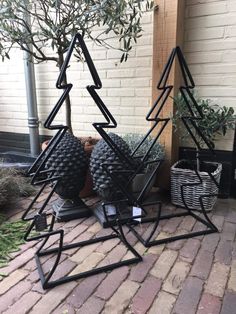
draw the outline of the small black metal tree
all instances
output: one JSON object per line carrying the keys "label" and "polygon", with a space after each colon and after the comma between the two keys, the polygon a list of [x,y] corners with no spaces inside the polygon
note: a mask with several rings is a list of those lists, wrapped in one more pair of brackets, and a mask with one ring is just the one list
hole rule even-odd
{"label": "small black metal tree", "polygon": [[[150,151],[152,147],[158,139],[164,130],[170,119],[171,118],[160,118],[160,114],[174,86],[168,84],[168,79],[175,58],[179,63],[183,79],[183,84],[179,89],[184,99],[190,115],[186,117],[182,117],[182,121],[196,144],[201,151],[201,148],[189,126],[191,124],[213,154],[213,149],[198,127],[196,120],[200,119],[204,116],[191,91],[195,86],[192,77],[180,48],[176,47],[172,51],[157,86],[161,93],[146,117],[147,121],[152,122],[152,126],[143,139],[131,155],[125,153],[119,147],[111,136],[105,132],[104,128],[116,128],[117,124],[114,118],[95,90],[100,89],[102,85],[100,80],[95,81],[95,85],[88,86],[87,89],[105,118],[105,122],[93,123],[93,125],[106,143],[116,155],[117,160],[112,162],[106,161],[102,163],[102,166],[117,188],[122,195],[119,200],[116,199],[109,202],[104,202],[101,208],[98,208],[95,214],[103,225],[107,224],[109,216],[106,210],[106,206],[115,205],[115,214],[112,212],[110,224],[114,223],[114,217],[118,217],[124,223],[128,223],[130,228],[145,246],[149,246],[172,241],[184,238],[188,238],[219,231],[209,218],[204,207],[203,199],[215,196],[211,194],[200,195],[199,200],[202,210],[203,218],[195,214],[187,205],[185,200],[187,187],[191,185],[201,185],[203,182],[196,168],[197,182],[182,184],[181,189],[181,196],[185,207],[185,211],[167,215],[161,215],[161,202],[144,203],[143,198],[145,191],[160,165],[160,161],[157,160],[153,161],[156,166],[151,174],[149,179],[143,190],[137,197],[131,194],[128,188],[133,179],[145,165]],[[189,215],[193,217],[207,227],[208,229],[177,236],[173,236],[160,240],[152,240],[161,219],[167,219]],[[147,138],[156,129],[158,130],[156,135],[150,148],[142,158],[135,162],[135,154]],[[137,232],[133,226],[141,218],[141,223],[150,222],[154,222],[154,226],[148,237],[144,240]],[[134,209],[139,209],[139,214],[134,215],[131,209],[128,216],[123,216],[119,209],[121,202]],[[144,207],[159,204],[155,217],[144,217],[148,214]],[[209,171],[208,176],[217,187],[218,183],[214,178]],[[195,116],[192,106],[196,108],[199,116]],[[105,219],[100,217],[105,213]],[[123,174],[123,181],[120,179]],[[92,168],[94,167],[92,161]]]}

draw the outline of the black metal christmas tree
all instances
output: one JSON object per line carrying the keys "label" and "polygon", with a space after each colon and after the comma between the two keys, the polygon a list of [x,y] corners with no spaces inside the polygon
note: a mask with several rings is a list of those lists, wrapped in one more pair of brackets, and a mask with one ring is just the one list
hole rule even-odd
{"label": "black metal christmas tree", "polygon": [[[78,196],[78,192],[83,186],[87,161],[82,145],[78,139],[68,132],[68,128],[63,125],[53,125],[52,123],[55,117],[72,87],[72,84],[63,85],[63,79],[75,46],[79,45],[83,53],[86,60],[92,76],[95,81],[99,80],[97,73],[81,35],[77,33],[74,37],[71,43],[64,62],[56,85],[58,89],[65,90],[50,114],[45,123],[45,127],[51,130],[57,130],[57,132],[50,142],[46,150],[41,153],[29,171],[32,177],[32,184],[41,186],[39,191],[23,215],[22,219],[31,223],[24,237],[26,241],[38,240],[42,242],[36,252],[35,257],[41,282],[44,289],[50,288],[67,282],[104,272],[126,265],[139,262],[143,259],[138,253],[127,241],[121,225],[119,219],[117,219],[118,228],[112,227],[113,233],[106,236],[97,237],[75,243],[64,244],[64,230],[61,228],[54,231],[54,225],[57,217],[64,220],[68,218],[82,217],[87,216],[91,213],[89,209]],[[51,279],[60,262],[62,252],[74,248],[78,248],[100,242],[116,238],[132,253],[133,257],[112,263],[86,271],[70,275],[66,275],[56,280]],[[33,208],[35,203],[44,190],[47,186],[51,186],[51,190],[40,209],[35,214]],[[47,205],[55,191],[61,198],[60,203],[58,204],[54,213],[47,212]],[[54,254],[55,256],[54,264],[46,274],[43,268],[41,261],[41,257]],[[49,239],[56,236],[58,241],[54,243],[54,248],[46,248]],[[64,204],[68,198],[72,200],[69,206]],[[62,212],[63,207],[66,207]],[[34,232],[36,228],[37,233]]]}
{"label": "black metal christmas tree", "polygon": [[[134,161],[134,157],[138,150],[147,138],[154,130],[158,130],[151,146],[155,144],[169,122],[170,118],[160,118],[160,114],[174,86],[168,84],[169,75],[176,58],[179,63],[181,72],[183,79],[183,84],[179,89],[184,99],[189,112],[189,116],[182,117],[182,121],[194,141],[200,150],[202,150],[196,138],[191,130],[190,125],[192,126],[213,154],[213,149],[206,138],[197,125],[196,120],[200,119],[204,116],[191,91],[195,86],[192,77],[180,48],[176,47],[172,51],[156,88],[161,91],[160,95],[147,115],[146,120],[152,123],[152,126],[135,150],[131,155],[124,153],[110,136],[106,133],[105,128],[112,129],[116,128],[117,124],[115,119],[110,112],[97,93],[95,89],[100,89],[102,85],[100,80],[94,80],[94,85],[86,87],[106,120],[102,122],[94,122],[93,125],[103,139],[115,154],[117,158],[116,162],[103,162],[102,167],[110,177],[121,194],[119,200],[115,199],[109,202],[104,202],[101,207],[95,214],[103,225],[107,225],[109,214],[105,209],[111,205],[116,208],[111,215],[111,225],[117,216],[125,223],[129,223],[130,227],[144,245],[149,246],[157,244],[214,232],[218,231],[216,227],[211,221],[208,216],[205,209],[203,199],[216,196],[210,193],[199,196],[203,218],[195,214],[188,206],[185,200],[186,196],[187,187],[191,185],[202,185],[202,180],[196,168],[197,181],[193,183],[184,182],[181,186],[181,195],[185,209],[183,212],[169,215],[161,215],[161,202],[144,203],[143,196],[146,188],[160,166],[160,161],[154,161],[156,165],[146,185],[141,193],[136,198],[128,189],[130,183],[144,166],[148,157],[151,147],[138,163]],[[161,219],[167,219],[177,217],[186,216],[190,215],[207,227],[207,229],[197,232],[192,232],[174,237],[169,237],[165,239],[151,241]],[[143,239],[135,230],[131,225],[137,223],[137,218],[142,218],[141,222],[154,222],[153,229],[147,239]],[[148,214],[144,207],[149,205],[159,204],[155,218],[145,217]],[[128,216],[123,214],[119,209],[125,207],[132,207],[128,212]],[[217,187],[218,183],[208,171],[208,176]],[[138,215],[133,215],[133,208],[140,210]],[[102,216],[104,212],[106,215],[105,220]],[[120,179],[123,173],[123,180]],[[196,110],[192,110],[193,105]]]}

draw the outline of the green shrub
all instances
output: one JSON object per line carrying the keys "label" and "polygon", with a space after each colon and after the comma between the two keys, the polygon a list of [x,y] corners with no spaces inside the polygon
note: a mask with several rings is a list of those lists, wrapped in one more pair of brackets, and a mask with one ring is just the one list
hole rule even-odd
{"label": "green shrub", "polygon": [[[203,118],[200,118],[194,121],[197,126],[214,149],[215,145],[215,141],[217,140],[217,136],[225,136],[228,130],[232,130],[235,129],[236,116],[232,107],[221,106],[208,99],[204,99],[194,95],[194,97],[203,114]],[[190,117],[191,115],[183,97],[180,93],[178,96],[174,98],[175,108],[176,108],[175,115],[173,118],[173,122],[176,130],[179,129],[181,134],[179,134],[182,139],[187,138],[191,138],[187,130],[183,125],[183,123],[179,123],[182,117]],[[204,144],[202,137],[189,122],[189,126],[193,134],[201,145]],[[191,105],[192,110],[196,117],[200,117],[198,112],[196,108],[191,104],[193,104],[190,98],[186,96]]]}
{"label": "green shrub", "polygon": [[[122,137],[124,140],[129,146],[132,152],[134,151],[137,146],[143,139],[145,135],[141,134],[129,133],[130,134],[126,134]],[[150,161],[158,159],[164,159],[164,155],[165,155],[164,151],[164,147],[158,142],[156,142],[153,146],[149,154],[148,162],[149,161]],[[139,148],[135,154],[135,156],[144,156],[152,144],[153,143],[153,139],[150,135]]]}

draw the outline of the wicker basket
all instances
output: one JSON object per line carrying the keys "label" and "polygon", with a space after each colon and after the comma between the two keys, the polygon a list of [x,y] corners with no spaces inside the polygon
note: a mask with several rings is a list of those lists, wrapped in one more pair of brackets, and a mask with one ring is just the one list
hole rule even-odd
{"label": "wicker basket", "polygon": [[[200,195],[212,194],[218,194],[218,188],[211,178],[209,176],[206,171],[210,172],[219,184],[222,169],[222,165],[218,163],[209,162],[205,162],[204,165],[205,169],[200,169],[199,173],[201,177],[203,182],[201,185],[185,187],[184,192],[185,201],[187,205],[190,209],[201,210],[201,206],[199,200]],[[182,199],[181,192],[181,185],[189,183],[198,183],[199,179],[194,169],[190,169],[188,160],[180,160],[171,167],[171,199],[173,204],[178,206],[185,207]],[[212,197],[213,196],[203,198],[203,202],[205,210],[211,210],[216,202],[217,198],[216,196]]]}

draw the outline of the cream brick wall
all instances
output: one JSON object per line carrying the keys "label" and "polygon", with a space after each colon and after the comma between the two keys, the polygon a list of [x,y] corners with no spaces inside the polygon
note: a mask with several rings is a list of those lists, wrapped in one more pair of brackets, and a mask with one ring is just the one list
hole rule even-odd
{"label": "cream brick wall", "polygon": [[[185,29],[185,38],[184,51],[192,74],[196,84],[199,96],[214,100],[216,103],[227,106],[232,106],[236,109],[236,0],[186,0]],[[232,150],[234,132],[229,132],[227,136],[217,142],[215,146],[219,149]]]}
{"label": "cream brick wall", "polygon": [[[92,43],[87,44],[103,84],[103,88],[98,92],[109,109],[114,115],[118,123],[117,133],[124,133],[131,132],[144,133],[150,125],[146,122],[145,117],[151,105],[151,80],[152,58],[152,13],[146,13],[143,18],[143,24],[144,32],[142,37],[138,40],[137,44],[133,49],[127,62],[120,64],[119,60],[121,56],[121,52],[112,50],[107,50]],[[22,52],[17,51],[11,54],[11,61],[5,60],[0,67],[0,131],[17,132],[27,133],[27,113],[22,56]],[[96,132],[92,126],[92,122],[102,120],[102,116],[85,88],[87,84],[91,84],[91,79],[90,74],[85,64],[78,64],[74,59],[68,71],[68,81],[73,83],[74,86],[71,92],[72,112],[72,120],[74,131],[76,135],[96,135]],[[58,100],[61,92],[55,88],[55,84],[58,74],[58,70],[53,62],[35,65],[39,118],[41,122],[44,122],[48,114]],[[63,122],[64,116],[64,109],[62,108],[57,118],[57,121]],[[40,134],[48,134],[46,130],[41,125]]]}
{"label": "cream brick wall", "polygon": [[[199,95],[206,98],[210,98],[221,105],[232,106],[236,109],[236,0],[186,0],[184,53],[195,81]],[[119,133],[136,132],[145,132],[149,126],[144,119],[151,105],[152,48],[152,12],[145,15],[143,19],[144,33],[132,51],[127,63],[119,64],[120,52],[99,47],[91,43],[88,43],[93,60],[103,83],[103,88],[99,93],[117,120]],[[23,70],[22,53],[18,51],[12,54],[10,61],[6,60],[0,67],[0,131],[19,132],[28,132],[27,123],[27,111]],[[76,135],[95,135],[96,133],[91,125],[93,121],[98,121],[102,117],[84,87],[91,82],[90,74],[85,65],[73,61],[68,72],[68,79],[75,84],[71,92],[73,127]],[[38,106],[40,121],[44,121],[50,111],[58,100],[60,93],[54,86],[59,72],[54,63],[51,62],[35,66],[37,87]],[[217,143],[217,148],[232,150],[233,132],[230,132],[227,137]],[[56,120],[63,122],[64,112],[63,107]],[[41,127],[40,134],[46,134],[46,130]]]}

